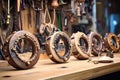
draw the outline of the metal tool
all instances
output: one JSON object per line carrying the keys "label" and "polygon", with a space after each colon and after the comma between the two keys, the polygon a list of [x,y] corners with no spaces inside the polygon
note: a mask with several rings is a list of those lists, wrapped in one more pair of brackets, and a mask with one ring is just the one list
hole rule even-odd
{"label": "metal tool", "polygon": [[40,22],[40,11],[43,10],[43,0],[34,0],[36,1],[32,1],[32,6],[36,13],[36,18],[35,16],[36,20],[34,21],[36,21],[35,25],[38,32],[39,32]]}

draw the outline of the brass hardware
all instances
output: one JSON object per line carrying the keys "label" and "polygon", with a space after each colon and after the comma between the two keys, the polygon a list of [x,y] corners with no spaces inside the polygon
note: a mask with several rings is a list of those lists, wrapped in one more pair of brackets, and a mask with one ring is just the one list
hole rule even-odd
{"label": "brass hardware", "polygon": [[59,0],[52,0],[52,2],[51,6],[54,7],[58,7],[59,6],[58,1]]}

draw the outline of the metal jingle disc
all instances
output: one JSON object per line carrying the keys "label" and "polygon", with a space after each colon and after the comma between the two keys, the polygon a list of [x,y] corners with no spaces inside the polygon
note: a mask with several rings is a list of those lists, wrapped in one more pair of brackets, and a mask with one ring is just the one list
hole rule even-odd
{"label": "metal jingle disc", "polygon": [[57,31],[59,32],[56,32],[48,38],[45,46],[47,54],[52,61],[58,63],[64,63],[68,61],[71,55],[71,47],[69,38],[67,34],[63,32]]}
{"label": "metal jingle disc", "polygon": [[72,52],[75,57],[75,58],[80,59],[88,59],[89,57],[90,52],[91,54],[91,48],[89,40],[87,36],[86,34],[85,36],[85,34],[81,32],[78,32],[76,33],[71,36],[72,50]]}
{"label": "metal jingle disc", "polygon": [[[7,59],[9,64],[17,69],[28,69],[33,67],[37,62],[39,58],[39,54],[40,56],[39,51],[40,49],[39,44],[35,36],[30,33],[26,31],[18,31],[17,33],[16,31],[10,39],[8,43],[8,50],[7,55],[8,53],[7,57],[10,59]],[[25,46],[25,48],[26,51],[20,49],[23,48],[24,48],[23,46]],[[29,44],[27,44],[28,46],[26,47],[26,43],[27,43]],[[30,49],[29,51],[27,50]],[[24,42],[25,40],[26,42]]]}
{"label": "metal jingle disc", "polygon": [[92,54],[95,56],[98,56],[99,52],[102,51],[103,46],[102,42],[103,44],[102,38],[103,37],[99,34],[95,32],[91,32],[89,35],[89,38],[92,50]]}
{"label": "metal jingle disc", "polygon": [[116,52],[119,50],[119,41],[118,37],[114,34],[113,33],[110,33],[106,34],[106,35],[104,39],[104,45],[107,49],[111,51]]}

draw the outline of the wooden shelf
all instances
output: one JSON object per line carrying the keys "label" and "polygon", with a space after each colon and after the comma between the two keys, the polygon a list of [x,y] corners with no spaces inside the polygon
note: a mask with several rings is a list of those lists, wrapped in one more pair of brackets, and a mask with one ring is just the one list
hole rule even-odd
{"label": "wooden shelf", "polygon": [[[34,67],[34,68],[27,70],[17,70],[14,68],[10,66],[1,66],[0,69],[0,80],[42,80],[46,79],[51,80],[77,80],[86,79],[90,79],[104,75],[115,72],[120,70],[120,56],[118,53],[116,57],[115,55],[114,62],[112,63],[103,63],[95,64],[92,62],[88,62],[88,60],[78,60],[73,57],[71,57],[69,61],[67,63],[61,64],[56,64],[52,62],[52,61],[48,59],[40,60],[38,62]],[[6,64],[8,63],[5,60]],[[0,65],[2,65],[1,62]]]}

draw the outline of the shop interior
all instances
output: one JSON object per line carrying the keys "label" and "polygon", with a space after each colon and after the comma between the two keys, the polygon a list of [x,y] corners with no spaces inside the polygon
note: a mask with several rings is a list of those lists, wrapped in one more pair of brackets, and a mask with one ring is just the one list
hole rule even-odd
{"label": "shop interior", "polygon": [[119,6],[120,0],[0,0],[0,80],[22,80],[20,79],[29,80],[114,80],[120,80],[119,73],[120,75],[120,16],[120,10]]}

